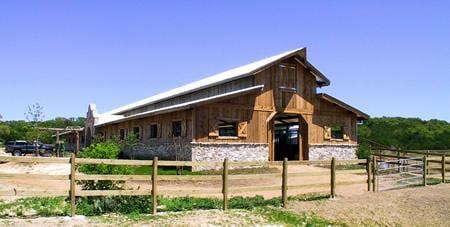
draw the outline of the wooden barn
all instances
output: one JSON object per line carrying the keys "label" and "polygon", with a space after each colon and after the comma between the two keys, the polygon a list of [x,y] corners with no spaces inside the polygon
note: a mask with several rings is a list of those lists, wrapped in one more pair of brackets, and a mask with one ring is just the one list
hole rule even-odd
{"label": "wooden barn", "polygon": [[357,139],[357,125],[359,121],[367,119],[368,115],[329,95],[315,92],[318,88],[330,85],[330,81],[307,60],[306,47],[287,52],[236,68],[137,102],[100,114],[93,103],[89,106],[85,128],[85,140],[88,145],[94,137],[117,138],[123,139],[132,133],[141,141],[141,145],[129,156],[145,159],[157,156],[163,160],[221,161],[226,157],[233,161],[255,161],[282,160],[285,156],[292,160],[310,160],[327,159],[333,156],[340,159],[355,159],[358,146]]}

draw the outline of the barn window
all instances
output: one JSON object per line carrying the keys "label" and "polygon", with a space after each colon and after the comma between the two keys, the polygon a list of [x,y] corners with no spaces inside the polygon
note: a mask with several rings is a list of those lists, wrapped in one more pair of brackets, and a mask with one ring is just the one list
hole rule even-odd
{"label": "barn window", "polygon": [[219,127],[219,136],[222,137],[237,137],[237,122],[233,121],[230,121],[220,120]]}
{"label": "barn window", "polygon": [[134,127],[133,130],[133,135],[137,138],[135,139],[140,139],[140,127]]}
{"label": "barn window", "polygon": [[128,130],[124,129],[120,129],[119,132],[119,136],[120,140],[124,140],[127,136],[128,132]]}
{"label": "barn window", "polygon": [[332,127],[331,128],[331,138],[334,139],[343,139],[344,135],[343,130],[343,126],[341,125],[336,125]]}
{"label": "barn window", "polygon": [[158,136],[158,125],[156,124],[151,124],[149,127],[149,138],[157,138]]}
{"label": "barn window", "polygon": [[182,131],[182,122],[180,121],[176,121],[172,122],[172,136],[175,137],[181,137]]}

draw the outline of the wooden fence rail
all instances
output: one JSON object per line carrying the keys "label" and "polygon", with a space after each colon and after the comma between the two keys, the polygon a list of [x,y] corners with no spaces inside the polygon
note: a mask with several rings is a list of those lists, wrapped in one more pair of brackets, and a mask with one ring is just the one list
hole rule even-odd
{"label": "wooden fence rail", "polygon": [[[336,195],[336,188],[340,186],[356,184],[370,184],[370,178],[366,180],[346,181],[340,181],[338,175],[349,174],[360,174],[369,177],[371,168],[351,170],[340,170],[336,167],[343,165],[358,164],[366,165],[371,162],[367,160],[338,160],[334,159],[322,161],[290,161],[286,160],[279,162],[231,162],[226,159],[222,162],[161,161],[156,156],[154,160],[127,160],[93,159],[77,158],[74,154],[69,158],[48,158],[26,157],[0,157],[0,162],[37,163],[63,163],[70,164],[70,175],[22,174],[0,173],[0,179],[34,179],[57,180],[70,180],[69,189],[58,191],[28,191],[12,190],[0,191],[0,196],[53,196],[68,195],[71,203],[71,216],[76,214],[76,197],[103,196],[125,196],[152,195],[153,201],[153,213],[157,213],[157,199],[159,195],[169,196],[188,195],[223,195],[223,210],[227,209],[230,194],[270,191],[280,191],[282,205],[286,207],[289,190],[300,189],[306,189],[318,187],[330,187],[329,193],[333,199]],[[76,171],[77,166],[86,164],[93,165],[143,166],[153,170],[151,175],[123,175],[85,174]],[[138,190],[78,190],[76,181],[104,181],[102,180],[119,181],[141,181],[151,183],[151,190],[144,189]],[[160,181],[222,181],[222,189],[195,189],[157,190]],[[222,170],[222,175],[158,175],[158,168],[166,166],[209,167]],[[259,174],[249,174],[235,175],[229,174],[229,169],[235,167],[248,167],[251,166],[277,167],[282,169],[281,173]],[[233,180],[262,180],[264,179],[280,179],[280,185],[235,187],[230,187],[229,182]],[[330,176],[330,183],[310,183],[289,185],[287,179],[304,176]],[[310,172],[289,173],[288,168],[296,165],[322,165],[330,170]]]}

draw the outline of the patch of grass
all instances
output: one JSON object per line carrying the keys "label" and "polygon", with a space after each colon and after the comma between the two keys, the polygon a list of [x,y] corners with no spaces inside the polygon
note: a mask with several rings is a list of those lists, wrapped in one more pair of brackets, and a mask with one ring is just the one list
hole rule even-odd
{"label": "patch of grass", "polygon": [[[110,197],[82,197],[77,199],[77,214],[89,216],[96,216],[110,213],[125,214],[129,215],[148,214],[152,212],[152,196],[112,196]],[[17,200],[13,202],[0,202],[0,217],[28,216],[64,216],[69,214],[70,208],[70,204],[65,197],[56,197],[52,198],[25,198]],[[205,210],[222,209],[222,199],[210,198],[180,197],[158,197],[158,212],[177,212],[182,211]],[[266,207],[281,207],[281,200],[279,197],[270,199],[266,199],[262,196],[246,197],[237,196],[229,199],[229,208],[234,209],[253,210],[251,209]],[[292,196],[288,198],[291,201],[309,201],[329,198],[327,194],[312,193],[307,195]]]}
{"label": "patch of grass", "polygon": [[266,208],[262,208],[255,210],[256,213],[263,216],[270,222],[274,224],[281,224],[287,226],[346,226],[339,223],[332,222],[321,217],[314,215],[304,213],[300,215],[295,213],[277,208],[268,207]]}
{"label": "patch of grass", "polygon": [[433,178],[427,177],[427,185],[436,185],[442,183],[442,178],[438,178],[432,177]]}
{"label": "patch of grass", "polygon": [[24,198],[11,202],[0,202],[0,217],[28,216],[63,216],[68,215],[70,209],[70,205],[66,201],[65,197],[54,197],[50,198]]}
{"label": "patch of grass", "polygon": [[289,196],[288,199],[290,201],[315,201],[319,200],[328,199],[330,198],[330,195],[325,193],[306,193],[308,194],[304,194],[293,196]]}

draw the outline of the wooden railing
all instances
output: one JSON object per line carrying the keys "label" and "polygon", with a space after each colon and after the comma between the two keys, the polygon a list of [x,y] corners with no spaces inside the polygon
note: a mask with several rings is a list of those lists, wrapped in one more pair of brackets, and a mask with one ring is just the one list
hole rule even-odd
{"label": "wooden railing", "polygon": [[[71,215],[75,215],[76,204],[75,197],[102,196],[123,196],[152,195],[154,200],[153,205],[153,213],[156,213],[157,202],[156,198],[160,195],[174,196],[185,195],[223,195],[223,210],[228,209],[228,199],[230,194],[247,193],[280,190],[283,206],[287,203],[288,190],[322,187],[330,187],[330,197],[336,197],[336,186],[359,184],[368,184],[370,190],[370,168],[353,170],[337,170],[336,167],[340,165],[358,164],[367,165],[367,160],[343,160],[311,161],[290,161],[286,160],[274,162],[230,162],[226,159],[222,162],[165,161],[151,160],[125,160],[76,158],[72,153],[72,158],[49,158],[0,156],[0,162],[37,163],[64,163],[70,165],[70,174],[66,175],[33,174],[15,173],[0,173],[0,179],[70,180],[70,188],[55,191],[49,190],[40,191],[20,190],[6,190],[0,191],[0,196],[69,196],[71,201]],[[133,166],[146,166],[153,169],[152,175],[127,175],[81,174],[76,171],[78,164],[99,164]],[[76,181],[85,181],[87,180],[99,181],[103,180],[118,181],[141,181],[152,185],[151,190],[78,190]],[[181,189],[157,191],[160,181],[221,181],[222,189]],[[167,166],[204,167],[221,169],[222,175],[158,175],[158,168]],[[255,174],[229,175],[229,169],[239,167],[248,167],[251,166],[277,166],[283,169],[281,173]],[[230,187],[229,180],[256,180],[259,179],[281,179],[281,185]],[[288,185],[288,178],[304,176],[330,176],[330,183],[317,183]],[[318,171],[289,173],[288,168],[296,165],[325,165],[331,168]],[[363,180],[343,181],[337,180],[336,175],[343,174],[367,174],[367,179]]]}

